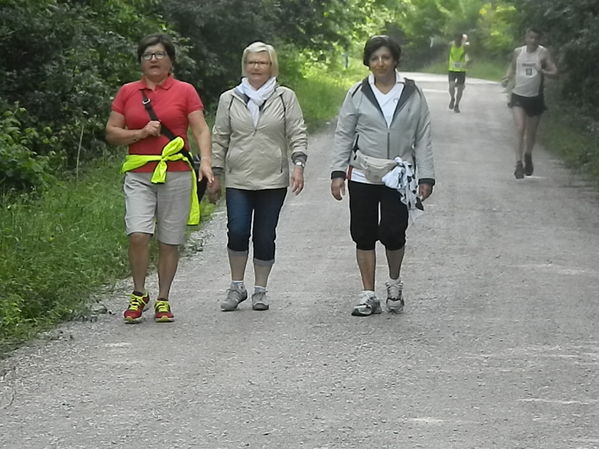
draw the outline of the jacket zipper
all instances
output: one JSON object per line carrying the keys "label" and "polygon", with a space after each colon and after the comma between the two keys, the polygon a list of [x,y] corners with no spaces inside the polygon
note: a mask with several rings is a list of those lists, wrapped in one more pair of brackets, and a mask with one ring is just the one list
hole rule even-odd
{"label": "jacket zipper", "polygon": [[[280,156],[280,173],[284,173],[284,165],[286,161],[286,152],[282,152]],[[258,121],[254,127],[252,134],[254,137],[257,133],[257,129],[263,114],[261,113],[259,117]],[[225,161],[226,164],[228,168],[228,172],[232,174],[232,169],[228,160],[229,159],[228,152],[227,153],[227,157]],[[263,110],[260,112],[264,112],[264,108]],[[266,103],[263,105],[266,106]]]}

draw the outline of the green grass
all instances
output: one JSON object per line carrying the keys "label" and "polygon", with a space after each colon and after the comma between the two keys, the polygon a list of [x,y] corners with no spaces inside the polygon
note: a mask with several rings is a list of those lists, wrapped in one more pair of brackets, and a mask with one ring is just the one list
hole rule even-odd
{"label": "green grass", "polygon": [[[9,202],[5,197],[0,214],[0,353],[27,339],[62,320],[85,314],[93,296],[110,284],[128,275],[127,240],[124,231],[124,205],[120,167],[122,161],[121,157],[99,160],[89,167],[79,181],[71,180],[62,181],[40,196],[31,195]],[[209,217],[214,205],[202,204],[203,219]]]}
{"label": "green grass", "polygon": [[349,68],[329,69],[325,66],[317,64],[305,70],[303,78],[294,82],[290,85],[295,91],[300,102],[309,131],[314,131],[331,119],[336,116],[350,86],[365,77],[368,73],[365,67],[359,62],[355,60],[350,60]]}
{"label": "green grass", "polygon": [[311,131],[315,130],[324,122],[335,116],[343,100],[348,87],[341,79],[334,79],[325,75],[321,75],[318,79],[314,78],[310,78],[299,81],[294,89],[297,95],[301,105],[307,127]]}
{"label": "green grass", "polygon": [[595,123],[590,119],[582,114],[575,106],[559,100],[554,89],[558,86],[553,86],[553,89],[548,89],[547,96],[548,111],[544,113],[539,132],[539,138],[547,149],[561,158],[567,167],[572,170],[573,174],[580,175],[586,180],[599,187],[599,123]]}
{"label": "green grass", "polygon": [[100,285],[126,273],[126,261],[124,254],[123,216],[118,169],[119,163],[115,160],[99,161],[79,183],[73,180],[61,182],[38,198],[31,196],[12,202],[0,212],[0,248],[2,255],[0,262],[0,337],[3,344],[10,344],[27,338],[37,331],[80,311],[85,299]]}

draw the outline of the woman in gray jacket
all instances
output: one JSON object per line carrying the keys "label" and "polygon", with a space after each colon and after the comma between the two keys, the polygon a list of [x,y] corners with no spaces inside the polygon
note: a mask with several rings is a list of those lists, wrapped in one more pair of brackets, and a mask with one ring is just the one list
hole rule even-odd
{"label": "woman in gray jacket", "polygon": [[[249,252],[249,239],[252,235],[255,282],[252,304],[253,310],[267,310],[269,306],[266,296],[268,278],[275,259],[275,242],[278,219],[289,185],[295,194],[299,194],[304,188],[303,172],[307,158],[307,137],[302,112],[294,92],[277,84],[278,64],[276,53],[273,47],[261,42],[254,42],[244,50],[242,58],[242,81],[240,85],[222,94],[220,98],[213,129],[213,168],[216,175],[224,173],[228,222],[228,254],[231,272],[231,283],[221,307],[222,311],[232,311],[249,296],[243,281]],[[209,194],[213,194],[220,188],[218,180],[211,185]],[[289,164],[291,160],[293,169],[290,174]]]}
{"label": "woman in gray jacket", "polygon": [[[358,304],[353,308],[352,315],[365,316],[382,312],[381,305],[375,293],[376,241],[380,240],[385,247],[389,274],[387,284],[387,307],[390,312],[402,312],[404,304],[400,274],[410,213],[431,194],[435,183],[432,151],[429,110],[423,94],[413,81],[402,77],[397,69],[401,53],[401,46],[388,36],[380,35],[369,38],[364,49],[363,63],[372,71],[368,77],[350,88],[339,114],[336,132],[331,177],[331,194],[339,201],[345,193],[345,180],[348,179],[351,236],[356,245],[356,254],[363,285]],[[390,189],[381,178],[394,168],[404,181]]]}

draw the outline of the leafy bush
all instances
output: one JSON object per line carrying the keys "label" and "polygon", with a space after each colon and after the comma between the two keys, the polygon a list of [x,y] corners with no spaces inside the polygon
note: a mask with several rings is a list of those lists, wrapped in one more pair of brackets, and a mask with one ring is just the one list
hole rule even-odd
{"label": "leafy bush", "polygon": [[19,117],[26,114],[26,109],[15,107],[15,110],[6,110],[0,117],[0,193],[6,194],[11,191],[16,192],[44,189],[52,178],[49,160],[56,155],[52,150],[45,156],[39,156],[31,148],[41,145],[47,145],[51,148],[55,145],[58,139],[52,135],[52,130],[47,127],[39,129],[30,127],[23,129]]}
{"label": "leafy bush", "polygon": [[[108,149],[104,141],[104,126],[109,113],[111,98],[123,83],[139,79],[139,69],[134,53],[138,41],[144,34],[169,29],[150,14],[139,14],[145,10],[153,11],[156,2],[152,0],[107,1],[93,0],[78,2],[51,0],[28,1],[24,0],[13,0],[0,3],[0,74],[0,96],[6,104],[18,103],[29,113],[19,119],[23,129],[36,128],[42,135],[28,140],[30,152],[39,155],[63,154],[61,171],[74,168],[78,160],[90,160],[106,153]],[[50,141],[45,140],[40,129],[51,129],[54,138]],[[79,141],[83,130],[83,139],[80,149]]]}

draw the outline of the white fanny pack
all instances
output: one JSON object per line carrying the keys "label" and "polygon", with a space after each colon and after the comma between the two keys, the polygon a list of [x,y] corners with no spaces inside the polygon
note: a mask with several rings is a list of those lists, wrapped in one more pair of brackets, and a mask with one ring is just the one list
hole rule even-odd
{"label": "white fanny pack", "polygon": [[359,150],[357,150],[354,155],[351,161],[351,165],[356,168],[361,170],[369,181],[376,183],[382,183],[382,177],[391,171],[397,164],[394,160],[389,159],[377,158],[365,155]]}

